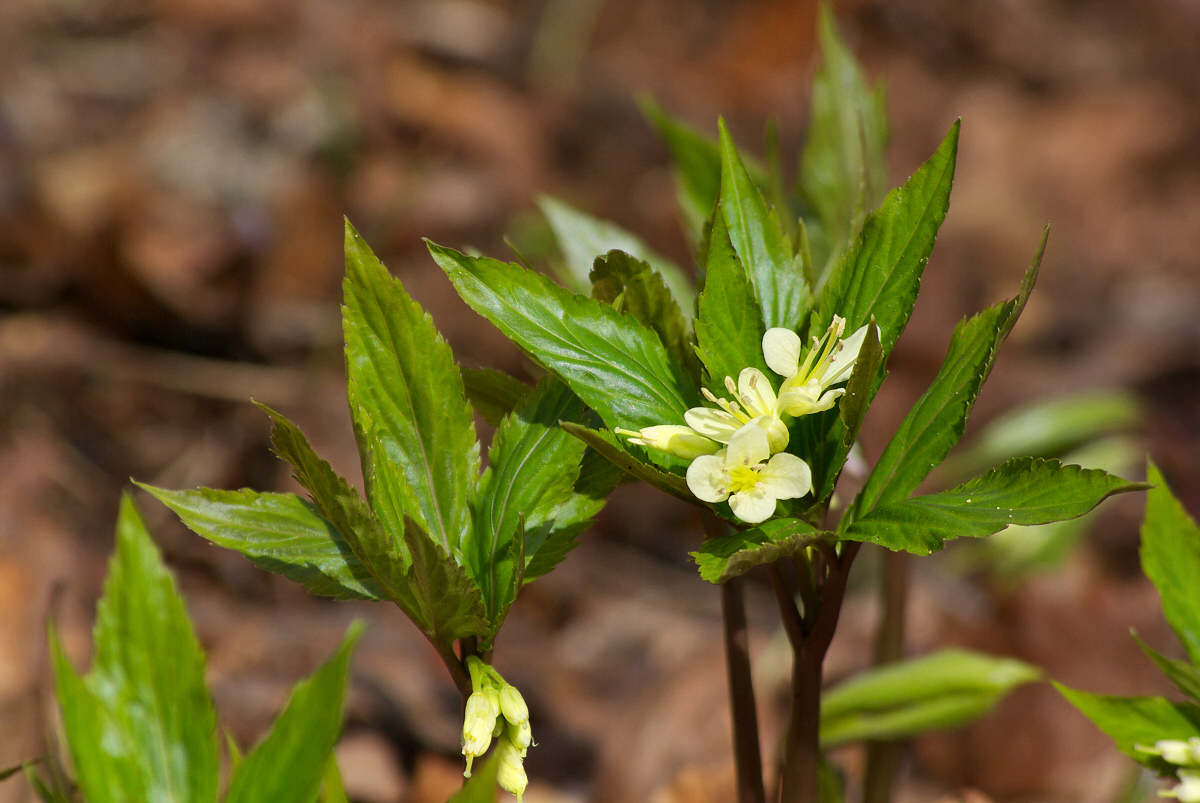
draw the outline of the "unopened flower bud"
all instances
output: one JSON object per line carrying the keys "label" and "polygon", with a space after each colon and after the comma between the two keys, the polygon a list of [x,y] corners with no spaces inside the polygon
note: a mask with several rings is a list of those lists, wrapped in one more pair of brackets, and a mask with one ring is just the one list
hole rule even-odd
{"label": "unopened flower bud", "polygon": [[526,756],[528,748],[532,743],[532,734],[530,724],[527,719],[526,721],[516,725],[509,723],[506,728],[507,737],[514,745],[523,759]]}
{"label": "unopened flower bud", "polygon": [[466,705],[462,737],[462,752],[467,760],[465,776],[470,777],[473,759],[486,752],[491,743],[499,714],[499,699],[495,689],[488,687],[474,693],[469,697]]}
{"label": "unopened flower bud", "polygon": [[500,710],[506,720],[515,726],[528,721],[529,713],[527,705],[519,691],[513,685],[506,685],[499,690]]}
{"label": "unopened flower bud", "polygon": [[1179,774],[1180,784],[1168,792],[1160,792],[1160,796],[1176,798],[1181,803],[1200,803],[1200,772],[1193,770],[1181,770]]}
{"label": "unopened flower bud", "polygon": [[702,455],[714,453],[720,449],[720,444],[694,431],[691,427],[680,425],[656,425],[638,430],[616,429],[616,433],[629,437],[630,442],[663,452],[685,460],[690,460]]}
{"label": "unopened flower bud", "polygon": [[523,794],[528,784],[528,779],[523,766],[523,762],[520,750],[505,736],[500,738],[495,759],[498,763],[497,780],[500,787],[516,796],[518,803],[522,802]]}

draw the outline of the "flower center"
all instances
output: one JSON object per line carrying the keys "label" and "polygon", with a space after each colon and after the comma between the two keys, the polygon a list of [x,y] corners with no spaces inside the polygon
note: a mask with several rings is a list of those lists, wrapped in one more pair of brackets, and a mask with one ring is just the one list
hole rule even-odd
{"label": "flower center", "polygon": [[759,480],[759,472],[757,467],[751,466],[734,466],[728,470],[730,480],[729,488],[730,494],[753,489],[757,484]]}

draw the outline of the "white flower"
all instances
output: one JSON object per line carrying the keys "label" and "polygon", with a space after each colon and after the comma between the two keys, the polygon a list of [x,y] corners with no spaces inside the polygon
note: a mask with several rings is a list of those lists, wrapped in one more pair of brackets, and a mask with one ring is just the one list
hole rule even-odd
{"label": "white flower", "polygon": [[527,704],[515,686],[507,684],[499,689],[499,706],[504,718],[514,725],[518,725],[528,722],[529,714]]}
{"label": "white flower", "polygon": [[1141,752],[1160,756],[1165,762],[1184,767],[1200,765],[1200,737],[1192,737],[1187,740],[1157,740],[1152,747],[1147,747],[1140,744],[1135,744],[1135,749]]}
{"label": "white flower", "polygon": [[727,444],[734,433],[747,423],[754,421],[767,433],[771,453],[781,452],[788,444],[790,434],[777,413],[776,395],[767,377],[756,368],[746,368],[741,371],[736,386],[730,376],[725,379],[726,388],[736,401],[716,397],[706,388],[701,390],[707,400],[717,405],[721,409],[701,408],[691,408],[685,414],[685,420],[694,431],[719,443]]}
{"label": "white flower", "polygon": [[1180,784],[1171,790],[1158,793],[1162,797],[1173,797],[1182,803],[1200,803],[1200,772],[1193,770],[1179,770]]}
{"label": "white flower", "polygon": [[667,453],[685,460],[691,460],[701,455],[711,454],[719,450],[720,446],[717,442],[694,431],[691,427],[680,425],[658,425],[635,430],[616,428],[615,433],[629,437],[629,442]]}
{"label": "white flower", "polygon": [[505,735],[500,740],[498,744],[495,759],[498,763],[497,782],[502,788],[516,796],[517,800],[521,801],[528,782],[520,749]]}
{"label": "white flower", "polygon": [[717,453],[696,458],[689,467],[686,476],[688,487],[698,499],[712,503],[728,500],[734,514],[746,523],[757,524],[767,519],[774,513],[777,500],[803,497],[811,490],[811,471],[806,463],[794,455],[782,453],[771,456],[767,435],[759,425],[753,421],[741,427],[730,437],[727,449]]}
{"label": "white flower", "polygon": [[867,333],[867,326],[863,326],[845,339],[840,339],[845,327],[845,319],[835,315],[833,321],[823,337],[813,337],[813,344],[801,364],[802,343],[796,332],[783,328],[770,328],[763,337],[764,360],[772,370],[785,378],[777,400],[777,413],[801,416],[830,409],[845,390],[839,389],[829,390],[832,385],[848,380]]}
{"label": "white flower", "polygon": [[462,752],[466,759],[465,777],[470,777],[474,758],[486,752],[492,740],[500,712],[500,700],[495,688],[485,687],[470,694],[466,704],[462,737]]}

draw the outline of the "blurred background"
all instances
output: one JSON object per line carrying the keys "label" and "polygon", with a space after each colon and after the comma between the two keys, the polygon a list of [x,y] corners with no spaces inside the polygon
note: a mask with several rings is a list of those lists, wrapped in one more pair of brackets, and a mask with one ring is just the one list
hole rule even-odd
{"label": "blurred background", "polygon": [[[0,765],[41,754],[50,711],[43,619],[53,612],[76,660],[84,660],[120,493],[131,477],[161,485],[294,489],[285,467],[268,452],[266,417],[247,403],[251,395],[292,417],[343,474],[359,472],[342,384],[339,313],[342,215],[346,214],[432,316],[462,362],[530,375],[517,351],[459,301],[420,238],[506,257],[505,234],[540,261],[554,245],[533,199],[546,192],[634,231],[660,252],[690,266],[666,154],[634,105],[642,91],[709,134],[722,113],[744,149],[761,155],[765,120],[775,117],[791,163],[801,143],[814,55],[816,3],[797,0],[5,0],[0,1],[0,732]],[[1039,285],[978,403],[959,468],[1048,425],[1043,450],[1095,447],[1088,457],[1135,477],[1148,449],[1191,511],[1200,506],[1200,4],[1194,0],[850,0],[834,3],[845,35],[889,92],[893,184],[928,157],[956,116],[964,120],[955,194],[912,321],[861,438],[869,459],[936,372],[956,321],[1013,293],[1047,219],[1054,225]],[[497,644],[496,665],[530,700],[538,746],[529,753],[530,801],[709,803],[733,798],[717,597],[686,557],[701,537],[693,510],[647,488],[625,485],[567,562],[524,592]],[[419,634],[391,607],[319,600],[186,532],[160,505],[140,499],[197,620],[223,720],[243,746],[255,740],[293,681],[312,670],[356,615],[371,625],[358,651],[341,760],[351,797],[366,803],[440,803],[459,783],[457,695]],[[1142,499],[1110,500],[1082,531],[1010,534],[988,550],[957,545],[914,565],[908,652],[955,644],[1025,659],[1075,687],[1120,694],[1170,692],[1127,635],[1131,625],[1154,647],[1178,655],[1135,554]],[[1044,684],[1022,689],[969,729],[919,740],[905,753],[903,800],[1116,801],[1133,766]],[[779,733],[786,664],[766,583],[751,575],[750,604],[764,729]],[[878,613],[865,560],[827,666],[834,681],[866,665]],[[1045,415],[986,429],[1015,407],[1096,391],[1046,425]],[[0,784],[0,801],[32,800],[19,779]],[[862,757],[851,749],[837,756],[852,771]]]}

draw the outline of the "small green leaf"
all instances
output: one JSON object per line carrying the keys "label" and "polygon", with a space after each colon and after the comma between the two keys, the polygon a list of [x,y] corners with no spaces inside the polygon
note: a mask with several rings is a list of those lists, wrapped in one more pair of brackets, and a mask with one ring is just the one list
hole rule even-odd
{"label": "small green leaf", "polygon": [[737,379],[741,370],[748,367],[757,368],[767,376],[773,376],[764,360],[762,344],[765,327],[752,284],[730,241],[724,214],[715,214],[708,238],[705,287],[700,296],[695,326],[697,341],[696,351],[706,368],[706,387],[719,389],[727,376]]}
{"label": "small green leaf", "polygon": [[357,623],[351,627],[338,651],[309,678],[297,684],[283,710],[264,739],[249,753],[233,773],[225,803],[312,803],[318,796],[332,750],[341,729],[343,700],[351,651],[361,632],[361,626]]}
{"label": "small green leaf", "polygon": [[883,86],[873,89],[867,84],[854,57],[839,36],[833,14],[828,5],[822,5],[818,33],[822,62],[813,79],[809,130],[800,163],[799,188],[801,196],[816,218],[812,236],[818,271],[822,278],[834,266],[857,232],[865,215],[882,201],[888,183],[884,153],[888,135],[888,127]]}
{"label": "small green leaf", "polygon": [[616,302],[620,309],[657,334],[673,360],[695,378],[699,376],[699,364],[691,342],[689,324],[672,294],[663,281],[663,277],[647,263],[618,249],[596,258],[590,276],[592,283],[592,297],[609,304]]}
{"label": "small green leaf", "polygon": [[1135,641],[1147,656],[1154,662],[1167,678],[1171,680],[1181,692],[1189,697],[1194,701],[1200,701],[1200,668],[1186,661],[1168,658],[1147,645],[1136,633],[1131,633]]}
{"label": "small green leaf", "polygon": [[460,368],[466,395],[473,408],[493,427],[499,426],[502,419],[513,410],[521,399],[531,391],[530,386],[519,380],[500,371],[488,368]]}
{"label": "small green leaf", "polygon": [[669,356],[656,333],[608,305],[572,294],[538,274],[488,258],[475,258],[429,243],[430,251],[465,301],[537,361],[562,378],[609,427],[640,428],[659,424],[683,422],[683,414],[696,394],[693,383]]}
{"label": "small green leaf", "polygon": [[1200,597],[1197,593],[1197,584],[1200,577],[1200,529],[1171,492],[1157,466],[1149,462],[1147,469],[1147,480],[1156,486],[1148,494],[1144,521],[1141,532],[1141,560],[1144,571],[1158,589],[1166,618],[1180,640],[1193,663],[1200,663]]}
{"label": "small green leaf", "polygon": [[1098,469],[1085,469],[1042,458],[1017,458],[951,490],[879,506],[849,525],[842,537],[852,540],[872,542],[897,551],[903,550],[922,555],[941,549],[945,540],[961,537],[984,537],[1013,524],[1032,525],[1073,518],[1088,512],[1110,495],[1145,489],[1146,484],[1130,482]]}
{"label": "small green leaf", "polygon": [[1200,710],[1189,704],[1174,704],[1161,697],[1120,697],[1087,693],[1054,683],[1060,693],[1114,741],[1119,749],[1135,761],[1162,774],[1173,773],[1176,768],[1163,761],[1159,756],[1137,750],[1135,745],[1152,746],[1157,740],[1184,740],[1200,736]]}
{"label": "small green leaf", "polygon": [[536,201],[549,222],[566,260],[567,271],[559,276],[568,288],[583,295],[590,292],[592,281],[589,276],[595,258],[614,250],[621,251],[649,264],[650,268],[659,275],[675,300],[686,320],[690,320],[695,302],[696,292],[693,282],[679,266],[650,249],[640,238],[608,221],[602,221],[549,196],[540,196]]}
{"label": "small green leaf", "polygon": [[707,539],[698,551],[690,553],[697,564],[702,578],[710,583],[719,584],[744,573],[755,566],[773,562],[800,552],[820,540],[830,537],[830,533],[819,531],[806,522],[796,519],[776,519],[751,529],[735,532],[727,536]]}
{"label": "small green leaf", "polygon": [[907,497],[944,458],[963,433],[968,417],[982,385],[991,371],[998,350],[1022,311],[1034,284],[1048,234],[1047,229],[1016,296],[960,323],[955,331],[941,369],[928,389],[911,409],[885,449],[854,504],[854,513],[865,512],[877,505],[894,503]]}
{"label": "small green leaf", "polygon": [[56,635],[51,631],[57,690],[67,739],[82,791],[92,803],[151,800],[173,803],[215,803],[219,765],[215,732],[216,714],[204,682],[204,658],[179,594],[130,497],[123,498],[117,528],[117,550],[109,565],[109,575],[97,611],[93,670],[81,680],[63,654]]}
{"label": "small green leaf", "polygon": [[371,466],[363,465],[368,500],[390,529],[397,530],[401,523],[386,518],[379,509],[403,504],[404,514],[412,517],[451,554],[470,525],[470,495],[479,474],[479,452],[472,413],[454,357],[430,318],[380,262],[348,221],[345,236],[347,274],[344,283],[343,323],[346,345],[347,382],[350,405],[361,452],[365,453],[363,414],[368,415],[379,432],[387,435],[389,450],[385,458],[401,467],[412,496],[407,500],[380,500]]}
{"label": "small green leaf", "polygon": [[904,739],[927,731],[959,727],[986,713],[1006,694],[1017,686],[1039,680],[1041,671],[1025,663],[952,648],[917,658],[902,661],[862,672],[823,694],[821,713],[821,744],[826,749],[865,739]]}
{"label": "small green leaf", "polygon": [[754,287],[766,328],[781,327],[796,330],[811,308],[812,298],[799,263],[794,255],[777,217],[779,209],[769,213],[762,195],[744,167],[726,127],[723,121],[719,122],[721,150],[721,210],[725,218],[730,240]]}
{"label": "small green leaf", "polygon": [[692,503],[698,503],[687,488],[686,481],[683,477],[662,470],[639,459],[625,449],[611,431],[605,430],[596,430],[568,422],[563,422],[559,425],[574,437],[578,438],[616,466],[634,478],[648,483],[668,493]]}
{"label": "small green leaf", "polygon": [[327,762],[321,788],[319,803],[351,803],[345,791],[336,756],[332,751]]}
{"label": "small green leaf", "polygon": [[477,765],[475,770],[470,778],[466,780],[461,790],[450,798],[446,803],[495,803],[499,765],[494,750],[481,765]]}
{"label": "small green leaf", "polygon": [[387,599],[386,595],[357,558],[337,528],[319,513],[316,506],[294,494],[260,493],[251,490],[225,491],[204,488],[186,491],[174,491],[136,483],[176,513],[189,529],[217,545],[239,551],[261,568],[287,577],[301,584],[312,593],[337,599]]}
{"label": "small green leaf", "polygon": [[847,385],[845,394],[839,401],[838,407],[842,424],[845,428],[843,439],[843,446],[850,447],[856,438],[870,401],[877,374],[882,363],[883,355],[878,327],[871,321],[867,334],[863,342]]}

